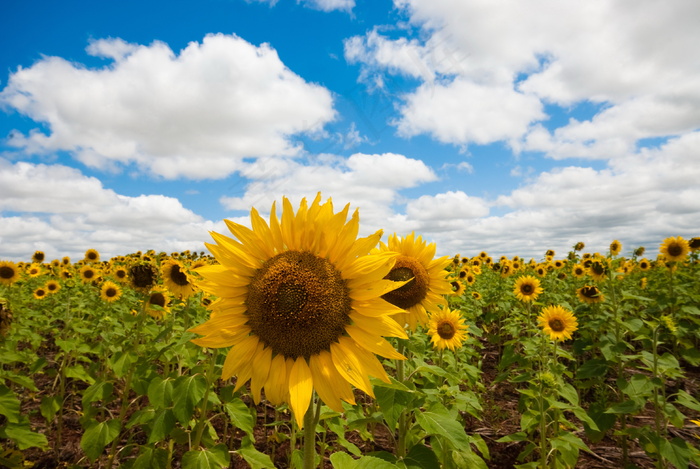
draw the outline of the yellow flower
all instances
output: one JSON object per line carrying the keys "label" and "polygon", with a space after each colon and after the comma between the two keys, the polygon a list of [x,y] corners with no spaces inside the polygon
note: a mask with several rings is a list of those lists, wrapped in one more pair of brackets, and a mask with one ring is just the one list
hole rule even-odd
{"label": "yellow flower", "polygon": [[61,289],[61,285],[55,280],[50,280],[45,284],[44,288],[46,289],[47,293],[52,294],[57,292]]}
{"label": "yellow flower", "polygon": [[99,274],[98,270],[90,265],[85,265],[81,267],[81,268],[79,273],[82,281],[86,283],[91,282],[99,278]]}
{"label": "yellow flower", "polygon": [[432,313],[430,319],[428,333],[434,348],[441,350],[447,348],[454,350],[462,345],[467,336],[468,325],[464,325],[464,320],[458,310],[441,309]]}
{"label": "yellow flower", "polygon": [[397,254],[391,251],[368,254],[379,242],[381,231],[358,240],[359,216],[356,210],[347,222],[349,205],[336,214],[330,199],[323,204],[320,193],[310,205],[303,198],[296,214],[289,199],[284,198],[281,220],[272,204],[269,225],[253,207],[251,211],[251,229],[230,221],[225,222],[237,240],[212,232],[216,244],[206,244],[220,264],[201,267],[196,271],[203,279],[195,281],[201,289],[219,299],[211,305],[212,314],[209,320],[191,331],[204,336],[192,341],[203,347],[221,348],[231,346],[223,366],[222,379],[237,375],[236,390],[249,381],[254,401],[259,402],[264,388],[266,398],[275,405],[288,402],[299,426],[303,427],[303,418],[315,389],[321,400],[333,410],[342,411],[341,400],[354,404],[353,385],[373,397],[370,375],[388,382],[388,377],[375,354],[394,359],[404,359],[383,336],[407,337],[405,331],[391,316],[403,311],[381,298],[386,293],[406,283],[384,280],[394,266]]}
{"label": "yellow flower", "polygon": [[538,321],[540,326],[546,334],[548,334],[551,340],[564,340],[571,339],[571,334],[578,329],[577,319],[572,312],[560,306],[551,305],[542,309],[541,313],[538,317]]}
{"label": "yellow flower", "polygon": [[15,263],[10,261],[0,261],[0,284],[10,285],[20,279],[20,273],[19,269]]}
{"label": "yellow flower", "polygon": [[518,278],[515,283],[513,292],[519,301],[529,302],[534,300],[543,292],[543,288],[540,285],[540,281],[534,277],[527,275]]}
{"label": "yellow flower", "polygon": [[85,253],[85,255],[84,260],[89,263],[92,263],[99,262],[100,258],[100,255],[98,251],[94,249],[88,249]]}
{"label": "yellow flower", "polygon": [[393,316],[401,324],[408,324],[410,330],[415,330],[417,325],[425,326],[428,321],[428,313],[439,310],[440,305],[447,305],[443,295],[451,293],[450,284],[446,278],[447,274],[446,268],[450,263],[449,257],[434,258],[436,249],[435,243],[426,243],[421,236],[416,237],[414,232],[404,238],[400,238],[395,234],[388,237],[388,244],[381,243],[379,252],[394,252],[398,253],[394,266],[385,278],[394,281],[408,282],[402,286],[384,295],[383,299],[406,311]]}
{"label": "yellow flower", "polygon": [[617,240],[613,240],[615,241],[612,241],[609,247],[611,256],[616,256],[621,252],[622,248],[622,244]]}
{"label": "yellow flower", "polygon": [[33,293],[34,298],[40,300],[46,298],[48,294],[47,290],[43,287],[38,287],[40,288],[35,289]]}
{"label": "yellow flower", "polygon": [[660,247],[660,251],[664,256],[666,261],[679,261],[684,259],[689,253],[690,249],[688,241],[679,236],[677,237],[670,237],[665,239]]}
{"label": "yellow flower", "polygon": [[111,281],[105,281],[101,287],[100,292],[100,298],[104,301],[110,303],[117,301],[122,295],[122,291],[120,287],[115,283]]}
{"label": "yellow flower", "polygon": [[451,290],[450,295],[459,297],[459,296],[463,295],[466,289],[466,287],[464,283],[458,280],[454,280],[448,283],[450,284]]}
{"label": "yellow flower", "polygon": [[191,281],[186,269],[182,263],[175,259],[169,259],[161,264],[161,273],[164,285],[178,298],[185,299],[189,297],[195,292],[195,288]]}
{"label": "yellow flower", "polygon": [[28,266],[26,271],[29,276],[33,278],[39,276],[43,274],[43,269],[41,265],[37,263],[34,263]]}
{"label": "yellow flower", "polygon": [[586,285],[576,290],[576,292],[578,297],[580,301],[590,304],[597,303],[604,301],[604,296],[600,290],[595,286]]}
{"label": "yellow flower", "polygon": [[151,290],[145,305],[145,312],[155,319],[161,320],[168,314],[170,313],[170,303],[171,297],[166,287],[160,285],[155,287]]}

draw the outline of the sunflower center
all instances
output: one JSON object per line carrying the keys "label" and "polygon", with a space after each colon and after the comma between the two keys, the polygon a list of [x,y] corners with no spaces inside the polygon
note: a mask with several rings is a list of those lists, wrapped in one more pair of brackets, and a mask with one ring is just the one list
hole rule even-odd
{"label": "sunflower center", "polygon": [[589,298],[593,298],[597,297],[599,292],[597,288],[593,286],[587,286],[589,287],[584,287],[581,289],[581,293],[585,296]]}
{"label": "sunflower center", "polygon": [[185,286],[189,285],[189,281],[186,274],[182,271],[180,265],[173,265],[170,274],[170,279],[176,284],[180,286]]}
{"label": "sunflower center", "polygon": [[680,256],[683,254],[683,250],[682,246],[678,243],[670,243],[668,247],[668,252],[671,256],[675,257]]}
{"label": "sunflower center", "polygon": [[159,292],[158,292],[151,294],[149,301],[150,304],[159,306],[163,308],[167,305],[165,305],[166,299],[164,294]]}
{"label": "sunflower center", "polygon": [[557,332],[561,332],[565,330],[565,325],[564,323],[561,319],[555,318],[548,320],[548,324],[552,331]]}
{"label": "sunflower center", "polygon": [[10,279],[14,277],[16,271],[12,268],[7,266],[3,266],[1,267],[0,268],[0,278],[6,279]]}
{"label": "sunflower center", "polygon": [[456,332],[454,325],[450,322],[444,322],[439,323],[436,329],[438,334],[441,338],[445,340],[449,340],[453,338]]}
{"label": "sunflower center", "polygon": [[84,270],[84,277],[87,279],[89,279],[93,277],[94,275],[94,271],[90,270],[86,270],[85,272]]}
{"label": "sunflower center", "polygon": [[524,283],[526,284],[522,284],[520,288],[522,294],[526,295],[530,295],[533,294],[534,290],[533,285],[528,283]]}
{"label": "sunflower center", "polygon": [[107,297],[111,298],[116,296],[117,295],[117,291],[115,288],[111,287],[110,287],[106,289],[105,294]]}
{"label": "sunflower center", "polygon": [[275,352],[290,358],[307,357],[330,349],[330,345],[342,335],[350,321],[351,302],[348,289],[340,274],[330,262],[309,252],[286,251],[266,261],[251,280],[246,301],[247,305],[248,324],[255,335]]}
{"label": "sunflower center", "polygon": [[401,255],[398,256],[394,267],[385,278],[392,281],[400,282],[409,280],[406,284],[382,296],[383,299],[394,305],[404,309],[407,309],[420,303],[427,295],[429,287],[429,276],[424,266],[417,259],[410,257]]}

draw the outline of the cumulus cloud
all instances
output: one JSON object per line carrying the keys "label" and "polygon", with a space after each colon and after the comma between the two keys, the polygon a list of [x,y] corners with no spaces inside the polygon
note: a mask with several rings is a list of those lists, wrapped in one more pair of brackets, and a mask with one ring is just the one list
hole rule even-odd
{"label": "cumulus cloud", "polygon": [[76,169],[60,165],[35,164],[24,162],[13,163],[0,159],[0,213],[22,213],[23,216],[0,216],[0,259],[28,260],[35,249],[44,250],[50,259],[65,256],[80,258],[88,248],[95,248],[107,257],[148,249],[175,251],[204,249],[203,242],[209,238],[207,234],[215,225],[182,206],[177,199],[160,195],[124,196],[104,187],[99,180],[84,175]]}
{"label": "cumulus cloud", "polygon": [[[501,2],[434,0],[395,0],[395,5],[408,16],[410,22],[421,34],[394,32],[381,35],[378,28],[345,41],[345,54],[348,61],[362,64],[361,81],[373,76],[372,83],[386,83],[381,74],[399,74],[419,80],[419,86],[402,94],[399,117],[394,123],[402,135],[429,134],[439,141],[460,144],[506,141],[516,148],[543,152],[554,158],[584,157],[589,158],[623,157],[633,151],[640,139],[683,135],[700,127],[700,62],[688,59],[695,55],[696,44],[700,43],[700,31],[694,19],[700,17],[700,3],[683,0],[673,0],[663,4],[649,0],[633,3],[617,2],[580,2],[564,4],[555,0],[508,0]],[[587,121],[573,120],[552,132],[543,133],[543,104],[554,105],[566,111],[582,102],[597,103],[601,109]],[[524,137],[522,146],[514,139]]]}
{"label": "cumulus cloud", "polygon": [[322,133],[325,124],[335,118],[332,95],[325,88],[305,81],[286,67],[269,44],[255,46],[236,36],[206,35],[201,43],[193,42],[176,55],[165,43],[155,42],[148,46],[129,44],[119,39],[103,39],[92,42],[87,49],[88,53],[111,60],[107,66],[92,69],[55,57],[45,57],[29,68],[22,68],[11,74],[8,84],[0,94],[0,104],[47,125],[48,134],[36,129],[26,134],[14,131],[8,142],[30,153],[69,152],[86,165],[102,169],[132,163],[164,178],[222,178],[240,169],[242,158],[296,155],[300,149],[290,140],[294,135]]}

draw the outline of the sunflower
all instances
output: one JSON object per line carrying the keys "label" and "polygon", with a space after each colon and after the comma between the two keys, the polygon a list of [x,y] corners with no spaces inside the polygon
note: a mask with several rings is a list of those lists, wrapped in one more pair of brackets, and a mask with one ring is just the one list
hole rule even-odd
{"label": "sunflower", "polygon": [[441,309],[432,313],[430,319],[428,333],[434,348],[438,350],[443,350],[447,348],[454,350],[462,345],[467,336],[468,325],[464,325],[464,319],[458,310]]}
{"label": "sunflower", "polygon": [[638,266],[641,271],[647,271],[651,269],[651,263],[648,259],[644,258],[638,262]]}
{"label": "sunflower", "polygon": [[541,277],[544,277],[547,273],[547,268],[545,265],[539,264],[535,269],[536,274]]}
{"label": "sunflower", "polygon": [[121,287],[117,284],[111,281],[105,281],[102,285],[100,291],[100,298],[104,301],[110,303],[117,301],[122,295],[122,291]]}
{"label": "sunflower", "polygon": [[537,317],[540,326],[546,334],[548,334],[551,340],[557,341],[571,339],[571,334],[578,329],[577,319],[572,312],[558,305],[551,305],[543,308],[540,315]]}
{"label": "sunflower", "polygon": [[599,281],[605,278],[609,270],[607,265],[605,265],[604,261],[600,260],[593,260],[588,268],[588,273],[594,280]]}
{"label": "sunflower", "polygon": [[173,258],[164,261],[161,265],[161,273],[164,285],[176,296],[182,299],[185,299],[189,297],[195,292],[195,288],[191,281],[186,269],[181,262]]}
{"label": "sunflower", "polygon": [[61,260],[61,265],[64,266],[69,266],[71,263],[70,257],[66,256],[63,256]]}
{"label": "sunflower", "polygon": [[434,258],[436,249],[435,243],[428,244],[420,237],[412,233],[404,238],[400,238],[395,234],[388,237],[388,244],[380,243],[379,252],[394,252],[399,254],[396,258],[394,266],[384,279],[408,283],[386,294],[381,298],[406,311],[394,316],[399,324],[408,324],[409,330],[415,330],[417,325],[427,326],[429,312],[437,311],[440,305],[447,306],[443,295],[451,293],[450,283],[446,278],[447,273],[446,269],[450,262],[448,257]]}
{"label": "sunflower", "polygon": [[100,255],[98,251],[94,249],[89,249],[85,252],[84,259],[85,261],[89,263],[98,262],[100,261]]}
{"label": "sunflower", "polygon": [[34,298],[39,299],[45,299],[48,294],[47,290],[43,287],[38,287],[40,288],[35,289],[33,293]]}
{"label": "sunflower", "polygon": [[471,271],[467,273],[463,280],[464,280],[465,283],[469,285],[473,285],[476,281],[476,275],[472,272]]}
{"label": "sunflower", "polygon": [[27,267],[26,272],[29,276],[30,277],[34,278],[39,276],[43,274],[43,269],[41,265],[37,263],[33,263]]}
{"label": "sunflower", "polygon": [[45,258],[45,254],[43,251],[37,250],[32,256],[32,263],[41,263],[43,262]]}
{"label": "sunflower", "polygon": [[543,291],[543,289],[540,285],[540,281],[534,277],[529,275],[525,275],[518,278],[515,282],[513,292],[518,300],[528,302],[535,300]]}
{"label": "sunflower", "polygon": [[47,291],[47,293],[52,294],[58,292],[61,288],[61,287],[60,283],[55,280],[49,280],[45,285],[44,287]]}
{"label": "sunflower", "polygon": [[478,292],[476,291],[472,291],[471,293],[472,297],[476,300],[480,300],[482,299],[482,295]]}
{"label": "sunflower", "polygon": [[123,266],[115,266],[112,270],[112,274],[117,281],[121,283],[126,283],[128,282],[129,276],[127,268]]}
{"label": "sunflower", "polygon": [[688,241],[679,236],[677,237],[670,237],[665,239],[660,247],[660,251],[664,256],[666,261],[679,261],[684,259],[689,253],[690,249]]}
{"label": "sunflower", "polygon": [[155,287],[151,290],[148,298],[145,304],[145,312],[155,319],[161,320],[168,314],[170,313],[170,307],[171,295],[167,288],[161,285]]}
{"label": "sunflower", "polygon": [[578,242],[573,246],[574,251],[582,251],[585,247],[585,243],[583,242]]}
{"label": "sunflower", "polygon": [[621,252],[622,248],[622,244],[617,240],[613,240],[615,241],[612,241],[609,247],[611,257],[612,256],[616,256]]}
{"label": "sunflower", "polygon": [[157,273],[155,268],[149,263],[139,263],[130,267],[129,272],[129,277],[133,288],[140,292],[145,293],[149,291],[151,287],[155,285],[157,280]]}
{"label": "sunflower", "polygon": [[580,301],[591,304],[598,303],[604,301],[604,296],[600,290],[595,286],[586,285],[580,288],[576,291],[578,297]]}
{"label": "sunflower", "polygon": [[700,237],[693,237],[688,241],[689,247],[691,251],[695,251],[700,250]]}
{"label": "sunflower", "polygon": [[465,284],[462,282],[458,280],[454,280],[450,282],[449,283],[451,290],[450,295],[459,297],[460,296],[465,292],[466,288]]}
{"label": "sunflower", "polygon": [[586,269],[583,265],[579,264],[577,264],[573,266],[572,271],[572,275],[576,278],[582,278],[586,273]]}
{"label": "sunflower", "polygon": [[89,265],[83,265],[80,269],[79,273],[80,273],[81,280],[85,283],[91,282],[95,280],[99,277],[99,273],[96,268]]}
{"label": "sunflower", "polygon": [[[310,206],[303,198],[296,215],[289,199],[284,198],[281,221],[273,203],[268,224],[254,208],[250,210],[252,229],[226,220],[227,228],[240,241],[212,232],[216,244],[206,244],[220,264],[202,267],[196,272],[203,277],[196,283],[205,291],[220,299],[211,305],[212,314],[208,321],[191,330],[204,336],[192,341],[200,346],[218,348],[232,346],[223,365],[222,379],[237,375],[236,390],[249,381],[254,401],[259,403],[263,387],[267,399],[274,405],[288,402],[300,428],[315,389],[320,399],[334,411],[343,411],[341,400],[355,404],[351,384],[374,397],[368,375],[390,382],[375,353],[388,358],[404,359],[382,336],[407,337],[403,329],[391,316],[403,311],[381,297],[403,284],[385,279],[394,266],[397,254],[391,251],[368,254],[378,244],[382,231],[358,240],[359,216],[356,210],[347,223],[349,205],[336,214],[330,199],[322,204],[320,192]],[[431,249],[415,247],[423,259]]]}
{"label": "sunflower", "polygon": [[644,254],[645,250],[645,247],[638,247],[638,248],[634,250],[633,255],[636,257],[640,257]]}
{"label": "sunflower", "polygon": [[10,285],[19,280],[20,276],[20,272],[17,266],[14,262],[8,261],[0,261],[0,284]]}

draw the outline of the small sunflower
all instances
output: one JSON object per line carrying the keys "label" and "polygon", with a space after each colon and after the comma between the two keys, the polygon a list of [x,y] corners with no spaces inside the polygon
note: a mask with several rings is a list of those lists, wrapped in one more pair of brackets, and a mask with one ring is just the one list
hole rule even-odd
{"label": "small sunflower", "polygon": [[578,242],[574,245],[573,250],[576,251],[582,251],[585,247],[585,243],[583,242]]}
{"label": "small sunflower", "polygon": [[428,321],[428,313],[439,310],[440,305],[446,306],[444,295],[450,293],[450,284],[446,278],[447,274],[446,269],[450,262],[448,257],[435,258],[436,246],[434,242],[429,244],[420,237],[413,233],[403,238],[399,238],[396,234],[389,236],[387,245],[381,242],[379,252],[394,252],[399,254],[396,258],[394,266],[384,279],[405,282],[402,286],[386,294],[381,298],[406,311],[396,315],[395,318],[399,324],[408,324],[410,330],[415,330],[417,325],[425,326]]}
{"label": "small sunflower", "polygon": [[164,285],[178,298],[185,299],[191,296],[195,291],[195,287],[191,281],[187,270],[181,262],[173,258],[164,261],[161,265],[161,273]]}
{"label": "small sunflower", "polygon": [[608,267],[603,260],[593,260],[588,268],[588,273],[594,280],[599,281],[605,278],[609,271]]}
{"label": "small sunflower", "polygon": [[27,267],[26,272],[28,276],[34,278],[39,276],[43,274],[44,273],[43,269],[41,265],[37,263],[33,263]]}
{"label": "small sunflower", "polygon": [[447,348],[454,350],[462,345],[467,336],[468,325],[464,325],[464,319],[458,310],[441,309],[432,313],[430,318],[429,325],[428,334],[435,349],[440,350]]}
{"label": "small sunflower", "polygon": [[609,247],[611,257],[612,256],[618,256],[622,249],[622,245],[619,240],[615,240],[613,241],[612,241]]}
{"label": "small sunflower", "polygon": [[577,264],[573,266],[572,271],[572,275],[576,278],[581,278],[585,275],[587,271],[585,267],[581,264]]}
{"label": "small sunflower", "polygon": [[153,288],[150,293],[145,305],[145,312],[155,319],[160,320],[170,313],[170,307],[171,295],[167,288],[161,285],[160,285]]}
{"label": "small sunflower", "polygon": [[558,305],[551,305],[543,308],[540,315],[537,317],[540,326],[547,335],[553,340],[557,341],[571,339],[571,334],[578,329],[577,319],[572,312]]}
{"label": "small sunflower", "polygon": [[580,288],[576,291],[578,297],[580,301],[590,304],[597,303],[604,301],[604,296],[600,290],[595,286],[586,285]]}
{"label": "small sunflower", "polygon": [[115,266],[112,270],[112,274],[116,280],[120,283],[127,283],[129,280],[129,275],[128,270],[126,267],[122,266]]}
{"label": "small sunflower", "polygon": [[34,290],[33,295],[35,299],[39,299],[40,300],[46,298],[48,294],[48,291],[43,287],[39,287]]}
{"label": "small sunflower", "polygon": [[[283,198],[281,220],[273,203],[268,224],[254,207],[250,212],[252,229],[230,221],[225,222],[237,240],[212,232],[216,244],[206,244],[219,263],[199,268],[197,272],[203,279],[196,282],[203,291],[220,298],[210,306],[212,313],[208,321],[191,330],[204,337],[192,340],[196,345],[215,348],[231,347],[223,364],[222,379],[237,375],[236,390],[249,381],[254,401],[259,402],[264,388],[266,398],[274,405],[288,402],[299,427],[303,427],[303,419],[315,389],[320,399],[333,410],[343,411],[341,400],[355,404],[351,384],[373,397],[370,374],[388,383],[388,376],[375,354],[394,359],[404,359],[383,336],[407,337],[403,328],[391,316],[403,311],[381,297],[403,284],[385,279],[394,266],[397,254],[393,252],[371,252],[379,241],[382,231],[358,240],[359,216],[356,210],[347,222],[349,205],[336,214],[330,199],[322,204],[320,192],[310,205],[303,198],[296,213],[289,199]],[[411,248],[420,252],[418,258],[429,257],[430,249],[417,246],[411,241]],[[432,278],[429,262],[428,279]]]}
{"label": "small sunflower", "polygon": [[526,302],[534,301],[544,290],[540,285],[540,281],[536,278],[530,275],[526,275],[518,278],[515,283],[513,292],[518,300]]}
{"label": "small sunflower", "polygon": [[648,259],[644,258],[645,259],[641,259],[638,263],[638,266],[641,271],[647,271],[651,269],[651,263]]}
{"label": "small sunflower", "polygon": [[700,237],[693,237],[688,241],[689,247],[691,251],[695,251],[700,250]]}
{"label": "small sunflower", "polygon": [[102,285],[100,291],[100,298],[104,301],[110,303],[117,301],[122,295],[122,291],[121,287],[117,284],[111,281],[105,281]]}
{"label": "small sunflower", "polygon": [[10,285],[17,281],[21,277],[19,269],[15,263],[10,261],[0,261],[0,284]]}
{"label": "small sunflower", "polygon": [[70,257],[66,256],[63,256],[61,260],[61,265],[65,267],[71,265],[71,262]]}
{"label": "small sunflower", "polygon": [[43,251],[37,250],[32,256],[32,263],[39,263],[39,264],[43,262],[45,258],[45,254]]}
{"label": "small sunflower", "polygon": [[94,249],[89,249],[85,252],[84,259],[85,261],[89,263],[93,263],[101,261],[100,260],[100,255],[98,251]]}
{"label": "small sunflower", "polygon": [[664,256],[666,261],[682,261],[688,254],[690,250],[688,241],[678,235],[677,237],[670,237],[665,239],[660,247],[660,251]]}
{"label": "small sunflower", "polygon": [[459,297],[460,296],[465,293],[466,288],[465,284],[462,282],[458,280],[454,280],[450,282],[449,281],[450,288],[451,286],[451,291],[450,295]]}
{"label": "small sunflower", "polygon": [[472,291],[471,294],[473,298],[473,299],[477,300],[481,300],[482,299],[482,295],[478,292],[476,291]]}
{"label": "small sunflower", "polygon": [[50,295],[51,294],[58,292],[61,288],[61,286],[59,282],[55,280],[49,280],[45,285],[44,287]]}
{"label": "small sunflower", "polygon": [[91,282],[99,278],[99,274],[98,270],[90,265],[83,265],[80,269],[79,273],[80,273],[81,280],[85,283]]}

